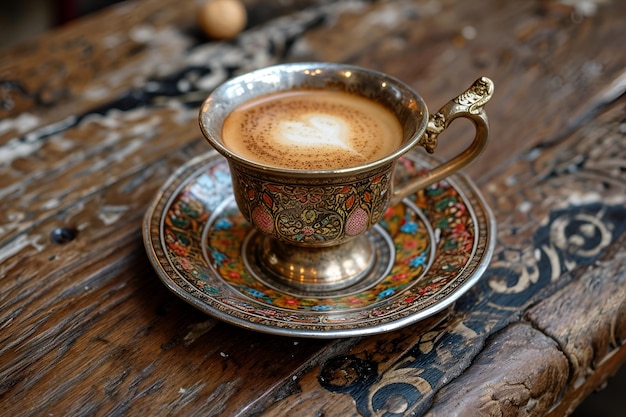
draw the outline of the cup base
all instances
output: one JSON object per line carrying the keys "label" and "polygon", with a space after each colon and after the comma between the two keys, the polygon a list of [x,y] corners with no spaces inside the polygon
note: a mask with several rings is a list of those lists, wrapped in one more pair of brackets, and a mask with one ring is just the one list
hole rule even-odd
{"label": "cup base", "polygon": [[366,233],[342,244],[330,247],[312,248],[299,247],[273,239],[254,231],[247,237],[242,249],[244,261],[251,272],[259,279],[275,286],[279,286],[302,295],[332,295],[333,292],[351,287],[360,289],[375,284],[388,273],[393,257],[394,248],[386,233],[375,227]]}

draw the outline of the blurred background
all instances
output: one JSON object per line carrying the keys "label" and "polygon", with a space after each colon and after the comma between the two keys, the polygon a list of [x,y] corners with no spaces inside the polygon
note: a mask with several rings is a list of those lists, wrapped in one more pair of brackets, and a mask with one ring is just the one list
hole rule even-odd
{"label": "blurred background", "polygon": [[0,4],[0,49],[29,39],[41,33],[50,28],[62,25],[76,18],[121,1],[121,0],[1,0]]}
{"label": "blurred background", "polygon": [[[0,49],[15,45],[36,37],[48,30],[65,24],[79,17],[125,0],[1,0],[0,5]],[[571,415],[574,417],[623,417],[626,413],[626,396],[623,392],[626,385],[626,367],[622,367],[621,371],[611,379],[604,389],[590,395],[586,401]],[[195,1],[193,0],[180,0],[184,1]]]}

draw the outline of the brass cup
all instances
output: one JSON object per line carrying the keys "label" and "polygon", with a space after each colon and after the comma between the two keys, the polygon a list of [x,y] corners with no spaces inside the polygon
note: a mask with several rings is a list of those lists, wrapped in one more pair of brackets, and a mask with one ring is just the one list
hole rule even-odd
{"label": "brass cup", "polygon": [[[375,245],[365,232],[381,220],[387,207],[465,167],[479,155],[487,143],[489,126],[483,106],[492,97],[493,82],[484,76],[463,93],[446,104],[437,113],[430,115],[422,98],[404,83],[385,74],[349,65],[326,63],[291,63],[264,68],[231,79],[214,90],[200,108],[199,119],[200,128],[209,143],[228,160],[231,173],[235,198],[242,215],[262,234],[250,240],[252,247],[249,258],[268,275],[293,288],[306,292],[325,292],[338,290],[353,285],[374,269],[377,261]],[[275,167],[257,163],[241,157],[224,146],[221,135],[224,121],[232,110],[254,97],[297,88],[343,90],[377,101],[392,110],[403,126],[403,143],[392,153],[378,160],[358,166],[324,170],[300,170]],[[428,173],[397,188],[393,186],[393,173],[396,160],[418,144],[431,153],[436,149],[439,134],[455,119],[460,117],[470,119],[475,127],[475,136],[466,148],[453,158],[432,169]]]}

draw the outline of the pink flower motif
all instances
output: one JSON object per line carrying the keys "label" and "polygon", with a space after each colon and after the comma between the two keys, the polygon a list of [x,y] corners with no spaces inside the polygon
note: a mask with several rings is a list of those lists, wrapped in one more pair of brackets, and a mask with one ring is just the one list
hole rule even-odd
{"label": "pink flower motif", "polygon": [[193,270],[193,266],[189,261],[189,260],[185,258],[181,258],[180,261],[180,265],[182,269],[186,271],[190,271]]}
{"label": "pink flower motif", "polygon": [[418,242],[415,240],[414,239],[410,239],[410,240],[405,241],[403,245],[403,248],[409,250],[416,248],[418,246]]}
{"label": "pink flower motif", "polygon": [[262,206],[259,205],[254,208],[252,212],[252,219],[257,228],[263,232],[267,234],[272,234],[274,231],[274,223],[273,218],[269,212]]}
{"label": "pink flower motif", "polygon": [[465,224],[462,223],[455,226],[454,227],[452,231],[452,235],[454,236],[456,240],[463,240],[461,239],[466,238],[470,237],[470,233],[468,232]]}
{"label": "pink flower motif", "polygon": [[365,210],[358,206],[349,216],[346,221],[345,227],[345,231],[346,235],[353,236],[359,235],[364,232],[367,228],[369,222],[369,218],[368,214]]}
{"label": "pink flower motif", "polygon": [[168,245],[170,249],[174,252],[176,256],[181,257],[186,257],[188,253],[189,249],[187,246],[184,246],[179,244],[175,242],[176,243],[171,243]]}
{"label": "pink flower motif", "polygon": [[392,281],[404,280],[405,279],[409,276],[408,275],[407,273],[399,273],[393,276],[392,277]]}
{"label": "pink flower motif", "polygon": [[314,231],[313,227],[309,226],[306,226],[302,228],[302,234],[306,235],[304,236],[309,236],[313,234],[314,232]]}
{"label": "pink flower motif", "polygon": [[415,165],[409,159],[405,158],[400,158],[398,162],[402,165],[404,169],[410,173],[415,172]]}
{"label": "pink flower motif", "polygon": [[455,206],[457,209],[457,210],[455,214],[456,217],[460,217],[464,215],[466,213],[467,209],[465,205],[461,203],[456,203]]}

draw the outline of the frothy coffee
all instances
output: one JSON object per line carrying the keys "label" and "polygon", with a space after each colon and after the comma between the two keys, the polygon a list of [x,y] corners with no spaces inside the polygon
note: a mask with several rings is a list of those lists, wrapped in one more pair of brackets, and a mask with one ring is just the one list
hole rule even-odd
{"label": "frothy coffee", "polygon": [[237,107],[225,120],[222,131],[223,144],[233,152],[247,159],[270,166],[306,170],[333,169],[358,165],[379,159],[391,153],[402,144],[402,127],[394,113],[378,102],[353,94],[340,91],[320,90],[290,90],[270,94],[255,98]]}

